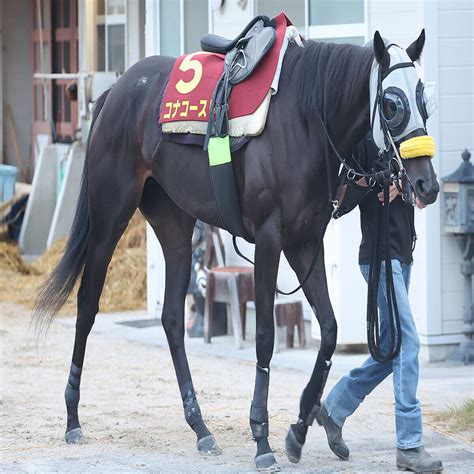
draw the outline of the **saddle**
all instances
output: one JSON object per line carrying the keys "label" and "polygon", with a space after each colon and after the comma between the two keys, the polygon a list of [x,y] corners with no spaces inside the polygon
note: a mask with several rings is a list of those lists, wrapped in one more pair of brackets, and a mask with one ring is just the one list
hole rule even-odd
{"label": "saddle", "polygon": [[228,135],[228,102],[232,90],[232,86],[241,82],[248,78],[273,45],[276,38],[275,26],[268,26],[271,20],[267,17],[262,15],[252,20],[238,37],[231,41],[216,35],[206,34],[201,41],[203,51],[225,53],[224,70],[217,84],[212,97],[208,126],[204,148],[206,151],[211,137],[224,137]]}
{"label": "saddle", "polygon": [[276,37],[275,27],[268,17],[262,15],[254,18],[236,38],[231,40],[215,35],[207,34],[201,40],[201,46],[204,51],[225,54],[223,74],[218,81],[212,97],[207,131],[203,149],[208,151],[211,179],[217,205],[223,225],[233,236],[240,236],[251,242],[253,241],[244,228],[242,221],[239,200],[230,151],[228,105],[233,85],[240,83],[249,77],[274,44]]}

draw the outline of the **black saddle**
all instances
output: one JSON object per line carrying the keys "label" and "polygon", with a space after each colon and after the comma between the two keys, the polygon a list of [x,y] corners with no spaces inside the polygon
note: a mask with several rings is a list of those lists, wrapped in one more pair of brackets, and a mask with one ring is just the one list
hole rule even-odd
{"label": "black saddle", "polygon": [[235,39],[231,40],[218,35],[210,34],[204,35],[201,39],[201,47],[203,51],[225,54],[233,49],[242,38],[244,38],[256,23],[262,19],[264,26],[271,26],[275,27],[274,22],[268,16],[260,15],[250,21],[248,25],[244,29]]}

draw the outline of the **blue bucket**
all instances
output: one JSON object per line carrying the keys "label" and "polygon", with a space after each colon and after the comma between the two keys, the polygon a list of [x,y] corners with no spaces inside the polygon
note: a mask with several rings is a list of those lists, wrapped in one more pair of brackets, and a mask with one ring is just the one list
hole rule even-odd
{"label": "blue bucket", "polygon": [[17,167],[2,164],[0,167],[0,204],[8,201],[13,198],[15,191],[15,187],[17,172]]}

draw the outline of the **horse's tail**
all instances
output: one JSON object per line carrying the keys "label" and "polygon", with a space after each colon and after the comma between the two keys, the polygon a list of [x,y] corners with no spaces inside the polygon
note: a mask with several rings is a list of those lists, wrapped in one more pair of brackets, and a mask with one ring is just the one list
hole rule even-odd
{"label": "horse's tail", "polygon": [[83,269],[85,263],[90,226],[88,199],[88,158],[91,138],[94,126],[107,97],[111,89],[108,89],[98,98],[94,106],[91,125],[86,150],[85,162],[81,182],[81,187],[69,238],[63,256],[43,286],[38,296],[33,313],[37,331],[47,330],[55,316],[66,302],[75,285]]}

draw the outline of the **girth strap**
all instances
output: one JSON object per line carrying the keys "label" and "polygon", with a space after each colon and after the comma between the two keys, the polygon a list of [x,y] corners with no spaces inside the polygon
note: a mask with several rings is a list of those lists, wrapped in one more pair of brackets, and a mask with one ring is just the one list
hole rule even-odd
{"label": "girth strap", "polygon": [[229,127],[228,104],[233,85],[242,82],[253,72],[261,60],[268,52],[275,42],[276,34],[274,27],[265,26],[264,19],[259,19],[247,33],[245,37],[241,38],[233,49],[227,53],[224,63],[224,71],[217,84],[212,97],[208,126],[203,150],[208,150],[211,184],[223,227],[233,235],[242,237],[249,242],[253,243],[253,239],[245,229],[242,220],[239,198],[231,156],[228,132]]}

